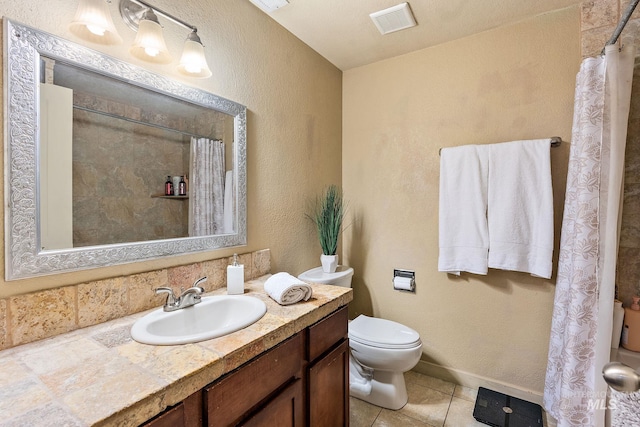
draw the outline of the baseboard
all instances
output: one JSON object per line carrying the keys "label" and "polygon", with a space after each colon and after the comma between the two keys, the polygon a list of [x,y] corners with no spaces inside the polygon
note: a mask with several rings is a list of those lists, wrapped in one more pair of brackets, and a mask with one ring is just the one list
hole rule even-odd
{"label": "baseboard", "polygon": [[542,405],[542,393],[527,389],[511,384],[480,376],[456,369],[450,367],[446,367],[421,360],[413,370],[420,373],[433,377],[464,386],[476,389],[482,387],[493,390],[531,402]]}

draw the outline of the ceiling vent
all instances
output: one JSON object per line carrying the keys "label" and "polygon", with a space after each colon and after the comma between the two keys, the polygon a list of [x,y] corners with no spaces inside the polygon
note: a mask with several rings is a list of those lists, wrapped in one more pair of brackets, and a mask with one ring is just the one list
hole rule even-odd
{"label": "ceiling vent", "polygon": [[288,0],[249,0],[261,9],[266,12],[272,12],[288,4]]}
{"label": "ceiling vent", "polygon": [[376,12],[370,14],[371,18],[382,35],[412,27],[417,25],[408,3],[407,2]]}

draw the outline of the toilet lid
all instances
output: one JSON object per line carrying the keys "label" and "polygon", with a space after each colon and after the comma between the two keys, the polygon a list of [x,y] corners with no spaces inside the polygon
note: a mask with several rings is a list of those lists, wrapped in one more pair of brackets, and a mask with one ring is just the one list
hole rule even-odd
{"label": "toilet lid", "polygon": [[308,282],[316,283],[321,284],[331,284],[344,277],[353,275],[354,271],[353,268],[343,265],[339,265],[334,273],[325,273],[322,267],[318,267],[304,272],[298,276],[299,279]]}
{"label": "toilet lid", "polygon": [[363,344],[375,347],[390,348],[412,348],[421,345],[419,334],[414,330],[406,326],[396,322],[388,320],[360,315],[349,323],[348,330],[349,339],[357,341]]}

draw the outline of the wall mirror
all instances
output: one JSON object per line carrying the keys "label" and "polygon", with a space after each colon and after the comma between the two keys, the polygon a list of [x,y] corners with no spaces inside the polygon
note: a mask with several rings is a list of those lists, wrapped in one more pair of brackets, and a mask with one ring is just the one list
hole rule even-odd
{"label": "wall mirror", "polygon": [[239,104],[113,58],[74,43],[4,18],[5,100],[5,278],[9,280],[101,267],[246,244],[246,108]]}

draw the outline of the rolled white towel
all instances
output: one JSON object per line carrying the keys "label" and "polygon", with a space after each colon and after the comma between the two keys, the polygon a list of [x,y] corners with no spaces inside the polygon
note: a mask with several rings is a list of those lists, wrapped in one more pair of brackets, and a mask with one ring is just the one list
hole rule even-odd
{"label": "rolled white towel", "polygon": [[296,303],[302,300],[307,301],[312,295],[312,290],[311,286],[304,282],[285,272],[281,272],[273,275],[265,281],[264,288],[268,295],[277,302],[282,305],[288,305]]}

